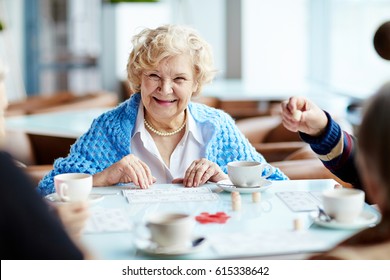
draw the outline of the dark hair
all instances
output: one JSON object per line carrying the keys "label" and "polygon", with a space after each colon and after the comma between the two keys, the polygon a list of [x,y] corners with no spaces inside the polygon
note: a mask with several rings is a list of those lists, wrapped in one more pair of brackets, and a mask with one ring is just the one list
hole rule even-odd
{"label": "dark hair", "polygon": [[383,59],[390,60],[390,21],[387,21],[379,26],[375,34],[373,39],[374,47],[376,51]]}
{"label": "dark hair", "polygon": [[[378,90],[378,92],[369,99],[364,109],[362,122],[359,128],[358,137],[358,141],[359,149],[363,159],[368,166],[377,173],[377,175],[383,184],[388,187],[386,201],[390,204],[390,82],[388,82]],[[390,206],[385,206],[389,209],[382,209],[385,210],[390,211]]]}

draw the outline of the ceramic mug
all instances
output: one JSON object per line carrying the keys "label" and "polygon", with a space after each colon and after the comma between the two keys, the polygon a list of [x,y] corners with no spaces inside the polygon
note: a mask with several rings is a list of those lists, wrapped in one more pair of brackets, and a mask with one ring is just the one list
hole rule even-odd
{"label": "ceramic mug", "polygon": [[267,163],[263,163],[252,161],[237,161],[228,163],[228,174],[229,178],[234,185],[238,187],[255,187],[260,186],[264,183],[266,178],[267,178],[274,173],[275,169],[274,167]]}
{"label": "ceramic mug", "polygon": [[93,184],[92,175],[83,173],[68,173],[64,174],[55,175],[54,180],[56,192],[60,200],[66,202],[86,201],[92,189]]}
{"label": "ceramic mug", "polygon": [[324,211],[332,218],[341,223],[353,223],[359,217],[363,210],[364,204],[365,194],[362,190],[346,188],[339,188],[335,189],[327,190],[322,193],[322,199]]}
{"label": "ceramic mug", "polygon": [[176,213],[159,213],[149,217],[146,226],[149,230],[151,235],[151,241],[155,243],[160,247],[166,247],[183,248],[188,247],[191,243],[194,225],[196,224],[192,216],[186,214]]}

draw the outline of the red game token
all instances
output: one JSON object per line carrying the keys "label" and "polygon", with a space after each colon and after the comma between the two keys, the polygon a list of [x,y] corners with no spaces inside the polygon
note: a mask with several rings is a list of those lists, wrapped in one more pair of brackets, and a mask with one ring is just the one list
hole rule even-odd
{"label": "red game token", "polygon": [[218,212],[214,214],[211,214],[207,212],[203,212],[199,214],[201,215],[196,216],[195,220],[202,224],[209,223],[221,223],[219,224],[226,223],[226,221],[231,217],[224,212]]}

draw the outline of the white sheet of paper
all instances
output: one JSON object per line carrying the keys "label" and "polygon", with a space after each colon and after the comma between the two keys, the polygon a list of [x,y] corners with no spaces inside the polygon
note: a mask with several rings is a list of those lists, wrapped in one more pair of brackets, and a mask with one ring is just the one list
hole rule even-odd
{"label": "white sheet of paper", "polygon": [[179,187],[152,188],[147,189],[130,189],[123,190],[123,194],[127,199],[129,203],[144,203],[167,202],[178,202],[201,201],[208,201],[219,200],[218,196],[214,193],[207,187],[187,188]]}

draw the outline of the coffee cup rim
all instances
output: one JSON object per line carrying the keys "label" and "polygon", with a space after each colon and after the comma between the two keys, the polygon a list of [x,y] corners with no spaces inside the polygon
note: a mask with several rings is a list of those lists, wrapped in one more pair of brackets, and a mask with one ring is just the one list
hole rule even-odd
{"label": "coffee cup rim", "polygon": [[[148,217],[147,222],[149,224],[154,224],[158,225],[165,224],[176,224],[184,222],[187,222],[190,217],[191,219],[191,215],[184,213],[155,213],[157,214],[153,214]],[[167,221],[164,222],[164,220],[162,220],[172,216],[178,218],[177,220]]]}
{"label": "coffee cup rim", "polygon": [[255,161],[232,161],[227,164],[229,168],[230,167],[255,167],[261,165],[262,163]]}
{"label": "coffee cup rim", "polygon": [[338,198],[340,194],[347,194],[355,196],[364,194],[364,191],[358,189],[342,188],[337,188],[339,189],[334,189],[326,190],[322,192],[322,196],[327,197]]}
{"label": "coffee cup rim", "polygon": [[[74,172],[76,173],[66,173],[58,174],[54,176],[54,179],[71,181],[74,180],[87,179],[92,177],[92,175],[87,173],[80,173]],[[71,176],[77,176],[75,177],[71,178],[73,177]]]}

